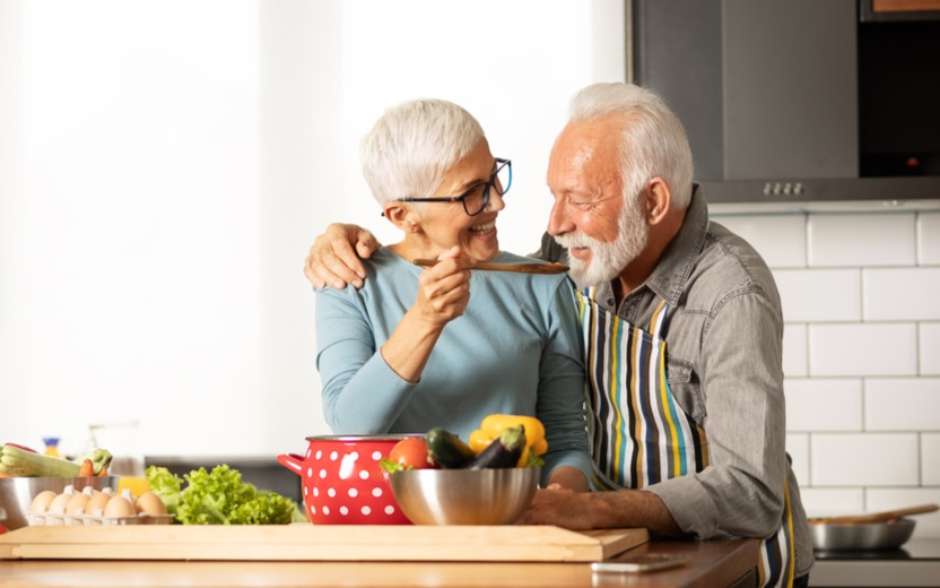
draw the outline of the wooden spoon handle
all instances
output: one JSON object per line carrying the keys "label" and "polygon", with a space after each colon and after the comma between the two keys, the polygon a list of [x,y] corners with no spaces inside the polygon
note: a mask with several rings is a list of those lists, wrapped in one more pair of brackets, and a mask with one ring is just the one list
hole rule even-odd
{"label": "wooden spoon handle", "polygon": [[812,523],[839,524],[864,524],[885,522],[901,518],[908,515],[923,514],[933,512],[940,510],[940,506],[936,504],[926,504],[890,511],[886,511],[862,515],[840,516],[810,519]]}
{"label": "wooden spoon handle", "polygon": [[[569,268],[567,266],[555,263],[523,263],[519,264],[484,262],[473,264],[469,269],[476,270],[482,270],[534,274],[555,274],[567,272]],[[419,259],[412,260],[414,264],[421,267],[432,267],[439,262],[435,259]]]}
{"label": "wooden spoon handle", "polygon": [[874,513],[873,518],[875,518],[879,521],[884,521],[896,519],[909,515],[922,514],[933,512],[940,510],[940,506],[936,504],[922,504],[924,505],[919,505],[891,511],[887,511],[879,513]]}

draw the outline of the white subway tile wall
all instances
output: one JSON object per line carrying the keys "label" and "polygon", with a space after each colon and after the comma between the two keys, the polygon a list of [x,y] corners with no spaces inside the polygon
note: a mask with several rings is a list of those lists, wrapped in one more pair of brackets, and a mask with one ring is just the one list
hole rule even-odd
{"label": "white subway tile wall", "polygon": [[807,232],[809,266],[819,267],[850,266],[854,267],[875,266],[911,266],[916,263],[915,230],[915,215],[907,213],[886,214],[810,214],[808,223]]}
{"label": "white subway tile wall", "polygon": [[[788,323],[784,325],[783,342],[783,371],[786,376],[804,376],[808,374],[808,340],[807,327],[803,324]],[[938,330],[938,345],[940,345],[940,330]]]}
{"label": "white subway tile wall", "polygon": [[926,486],[940,486],[940,434],[929,433],[921,435],[922,463],[922,483]]}
{"label": "white subway tile wall", "polygon": [[828,376],[840,376],[863,375],[868,376],[917,375],[917,350],[916,325],[912,323],[861,323],[857,324],[810,324],[809,329],[809,375]]}
{"label": "white subway tile wall", "polygon": [[784,383],[786,402],[787,431],[862,431],[862,379],[787,379]]}
{"label": "white subway tile wall", "polygon": [[917,232],[918,262],[921,265],[940,265],[940,212],[934,212],[930,213],[922,213],[918,215]]}
{"label": "white subway tile wall", "polygon": [[802,214],[793,214],[789,215],[749,215],[722,217],[720,223],[746,240],[759,252],[768,266],[776,268],[797,267],[805,267],[807,262],[806,251],[806,216]]}
{"label": "white subway tile wall", "polygon": [[864,433],[858,434],[818,433],[813,435],[811,443],[811,484],[821,486],[917,486],[919,482],[920,461],[919,448],[919,437],[917,433]]}
{"label": "white subway tile wall", "polygon": [[792,461],[792,467],[795,475],[798,481],[801,485],[809,482],[809,469],[810,459],[809,438],[809,434],[787,434],[786,439],[786,450]]}
{"label": "white subway tile wall", "polygon": [[805,269],[801,270],[777,270],[773,272],[781,298],[784,320],[791,322],[835,321],[860,321],[861,315],[860,270],[854,269],[820,270]]}
{"label": "white subway tile wall", "polygon": [[[940,375],[940,323],[919,323],[919,348],[920,354],[919,358],[920,370],[920,375]],[[785,325],[784,344],[787,342],[786,329],[790,328],[790,325]],[[786,348],[784,354],[784,362],[786,362]],[[805,347],[801,350],[805,353]]]}
{"label": "white subway tile wall", "polygon": [[[810,516],[871,512],[940,500],[940,212],[716,215],[712,218],[742,236],[754,246],[773,270],[781,296],[785,323],[783,345],[784,389],[787,406],[787,445],[802,492],[804,506]],[[915,536],[940,538],[940,514],[919,518]]]}
{"label": "white subway tile wall", "polygon": [[919,267],[907,269],[867,269],[862,272],[862,294],[865,320],[940,320],[940,267]]}
{"label": "white subway tile wall", "polygon": [[893,379],[871,378],[865,382],[866,430],[873,431],[940,431],[940,378],[921,378]]}
{"label": "white subway tile wall", "polygon": [[863,488],[816,488],[804,486],[801,480],[801,496],[804,508],[809,516],[828,516],[863,513],[865,509],[864,492]]}

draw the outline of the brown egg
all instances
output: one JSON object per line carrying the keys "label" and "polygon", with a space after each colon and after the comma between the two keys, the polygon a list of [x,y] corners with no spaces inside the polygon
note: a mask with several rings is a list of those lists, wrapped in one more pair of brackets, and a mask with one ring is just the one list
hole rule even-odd
{"label": "brown egg", "polygon": [[33,500],[30,507],[30,513],[35,514],[45,514],[49,508],[51,503],[56,498],[56,493],[52,491],[46,490],[36,495]]}
{"label": "brown egg", "polygon": [[136,507],[138,512],[154,516],[165,515],[167,514],[167,510],[163,502],[157,495],[149,491],[142,494],[136,501]]}
{"label": "brown egg", "polygon": [[69,492],[64,492],[56,496],[51,502],[47,512],[51,514],[64,515],[68,503],[74,494]]}
{"label": "brown egg", "polygon": [[104,518],[133,517],[137,514],[132,502],[127,498],[123,496],[113,496],[108,502],[105,508],[104,513]]}
{"label": "brown egg", "polygon": [[76,493],[71,496],[66,505],[65,514],[72,517],[83,516],[85,507],[90,499],[88,494],[84,493]]}
{"label": "brown egg", "polygon": [[101,517],[105,507],[113,495],[109,492],[97,492],[97,490],[86,503],[84,513],[87,515]]}

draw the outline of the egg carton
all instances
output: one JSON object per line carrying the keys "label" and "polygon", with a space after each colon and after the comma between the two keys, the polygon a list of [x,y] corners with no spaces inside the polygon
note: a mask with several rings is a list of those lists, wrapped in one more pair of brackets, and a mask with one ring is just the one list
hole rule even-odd
{"label": "egg carton", "polygon": [[173,523],[173,515],[151,515],[143,513],[131,516],[119,517],[97,517],[92,515],[72,516],[45,513],[47,514],[31,514],[27,516],[28,524],[32,526],[113,526],[136,525],[152,525],[156,524],[167,525]]}
{"label": "egg carton", "polygon": [[[77,512],[68,512],[68,509],[53,507],[43,512],[36,512],[33,504],[27,517],[27,522],[31,526],[112,526],[165,524],[172,524],[174,516],[167,514],[153,514],[138,512],[132,515],[120,516],[104,516],[103,507],[98,509],[92,514],[85,513],[83,507],[81,515]],[[129,503],[129,509],[134,510],[134,500],[129,490],[124,490],[121,496]],[[94,492],[91,487],[86,487],[81,493],[87,497],[82,506],[93,498]],[[70,499],[78,494],[72,486],[68,486],[63,493]],[[116,498],[110,489],[106,489],[101,493],[109,496],[109,500]]]}

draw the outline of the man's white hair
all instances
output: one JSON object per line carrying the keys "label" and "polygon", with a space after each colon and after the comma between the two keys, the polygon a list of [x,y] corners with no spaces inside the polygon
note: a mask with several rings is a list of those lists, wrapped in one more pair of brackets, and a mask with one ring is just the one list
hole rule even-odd
{"label": "man's white hair", "polygon": [[432,196],[440,185],[447,170],[468,154],[485,137],[478,121],[463,108],[448,101],[433,99],[421,99],[403,103],[388,109],[361,142],[361,160],[364,175],[376,200],[382,205],[399,198]]}
{"label": "man's white hair", "polygon": [[661,98],[649,90],[630,83],[597,83],[584,88],[575,95],[570,104],[570,122],[578,122],[615,113],[626,115],[629,121],[624,126],[621,147],[621,167],[625,198],[637,198],[647,182],[657,175],[665,180],[672,192],[672,207],[681,209],[687,207],[691,198],[693,175],[693,163],[691,150],[683,125]]}

